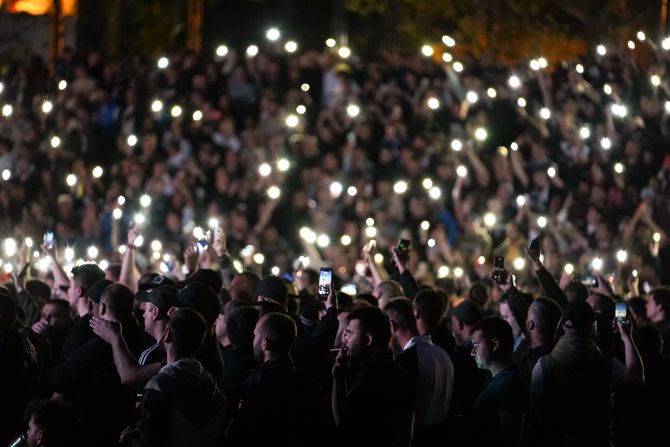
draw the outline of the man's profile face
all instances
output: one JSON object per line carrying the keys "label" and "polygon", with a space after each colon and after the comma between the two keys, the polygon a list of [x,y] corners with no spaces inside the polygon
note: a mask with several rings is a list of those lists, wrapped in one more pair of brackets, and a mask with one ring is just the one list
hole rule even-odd
{"label": "man's profile face", "polygon": [[32,447],[38,446],[42,444],[38,440],[38,434],[40,433],[40,429],[36,425],[33,417],[31,417],[28,424],[28,429],[26,438],[26,442],[27,446]]}
{"label": "man's profile face", "polygon": [[342,336],[343,347],[347,348],[352,359],[359,361],[365,360],[367,356],[368,346],[368,335],[362,331],[359,320],[354,319],[349,322]]}
{"label": "man's profile face", "polygon": [[478,368],[483,369],[488,369],[490,364],[490,360],[491,352],[488,345],[487,341],[482,337],[482,331],[475,331],[472,335],[472,342],[473,346],[472,349],[471,354],[474,358],[477,364]]}
{"label": "man's profile face", "polygon": [[154,313],[155,305],[149,302],[145,302],[141,304],[143,311],[143,317],[145,332],[150,333],[153,328],[154,324],[154,319],[153,315]]}
{"label": "man's profile face", "polygon": [[647,302],[646,304],[646,308],[647,318],[648,318],[653,321],[660,316],[661,310],[662,312],[662,307],[658,304],[652,296]]}
{"label": "man's profile face", "polygon": [[59,307],[53,304],[47,303],[43,307],[41,315],[41,320],[45,322],[50,328],[57,331],[62,329],[66,327],[70,320],[69,315],[65,314],[59,310]]}

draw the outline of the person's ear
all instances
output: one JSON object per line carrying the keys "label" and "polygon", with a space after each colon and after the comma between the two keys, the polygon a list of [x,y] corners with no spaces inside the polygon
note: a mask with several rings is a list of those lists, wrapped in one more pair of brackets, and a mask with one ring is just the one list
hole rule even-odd
{"label": "person's ear", "polygon": [[365,335],[366,342],[366,346],[371,347],[373,343],[373,339],[371,334],[367,333]]}
{"label": "person's ear", "polygon": [[36,446],[40,446],[43,445],[43,432],[44,431],[41,430],[37,431],[35,438],[36,443],[35,444]]}
{"label": "person's ear", "polygon": [[526,322],[526,328],[528,332],[532,331],[536,326],[534,321],[530,319],[529,318]]}
{"label": "person's ear", "polygon": [[397,321],[391,320],[390,319],[391,324],[392,332],[396,332],[397,331],[399,327]]}
{"label": "person's ear", "polygon": [[415,319],[417,320],[421,319],[420,311],[417,309],[415,309],[414,312]]}
{"label": "person's ear", "polygon": [[99,305],[99,315],[105,315],[107,312],[107,307],[105,303],[103,302],[102,301]]}
{"label": "person's ear", "polygon": [[500,349],[501,345],[500,340],[497,338],[493,338],[490,343],[492,352],[496,352]]}
{"label": "person's ear", "polygon": [[87,308],[88,312],[92,314],[93,312],[93,303],[91,299],[89,298],[87,301]]}
{"label": "person's ear", "polygon": [[166,328],[163,338],[163,342],[164,344],[168,344],[172,342],[173,336],[172,330],[168,327],[169,328]]}
{"label": "person's ear", "polygon": [[160,315],[160,311],[158,307],[154,306],[151,311],[152,319],[154,321],[158,320]]}
{"label": "person's ear", "polygon": [[268,338],[264,337],[261,340],[261,347],[263,351],[267,351],[270,344],[270,340]]}
{"label": "person's ear", "polygon": [[86,292],[84,288],[83,287],[77,286],[76,288],[75,286],[76,295],[79,297],[84,297]]}

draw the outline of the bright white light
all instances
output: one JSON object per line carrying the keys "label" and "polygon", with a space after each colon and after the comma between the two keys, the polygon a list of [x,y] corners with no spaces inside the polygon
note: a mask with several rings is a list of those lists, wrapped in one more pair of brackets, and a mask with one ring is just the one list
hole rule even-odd
{"label": "bright white light", "polygon": [[548,64],[548,62],[545,57],[540,57],[538,60],[538,61],[540,68],[547,68]]}
{"label": "bright white light", "polygon": [[453,60],[453,56],[450,53],[446,52],[442,54],[442,60],[446,63],[448,63],[452,61]]}
{"label": "bright white light", "polygon": [[630,50],[634,50],[636,47],[635,43],[631,40],[630,39],[627,43],[627,46]]}
{"label": "bright white light", "polygon": [[491,87],[490,86],[487,90],[487,96],[492,99],[497,97],[497,93],[495,89]]}
{"label": "bright white light", "polygon": [[424,178],[422,182],[422,187],[423,185],[424,189],[428,190],[433,187],[433,183],[432,179],[428,178]]}
{"label": "bright white light", "polygon": [[525,98],[523,97],[519,97],[517,100],[517,105],[522,108],[524,108],[527,106],[527,102]]}
{"label": "bright white light", "polygon": [[7,263],[5,264],[4,265],[4,269],[5,273],[12,273],[14,269],[13,264]]}
{"label": "bright white light", "polygon": [[604,84],[603,89],[603,91],[606,93],[604,94],[611,95],[612,93],[612,87],[608,84]]}
{"label": "bright white light", "polygon": [[259,48],[255,45],[249,45],[246,50],[246,54],[247,56],[252,58],[256,56],[258,54],[259,50]]}
{"label": "bright white light", "polygon": [[298,44],[294,41],[290,40],[292,41],[287,41],[284,46],[285,51],[289,53],[293,53],[297,51],[298,47]]}
{"label": "bright white light", "polygon": [[431,98],[428,98],[427,103],[428,107],[432,110],[437,110],[440,106],[440,102],[437,98],[433,97],[429,97]]}
{"label": "bright white light", "polygon": [[574,268],[573,264],[567,263],[566,265],[565,263],[564,269],[563,269],[566,274],[570,275],[574,272]]}
{"label": "bright white light", "polygon": [[349,104],[346,109],[347,115],[352,118],[353,118],[357,117],[360,113],[360,108],[358,105],[354,104]]}
{"label": "bright white light", "polygon": [[640,41],[645,41],[646,37],[645,33],[642,31],[638,31],[636,35],[637,39]]}
{"label": "bright white light", "polygon": [[333,38],[328,38],[325,42],[325,43],[327,47],[331,48],[335,47],[336,43],[336,40]]}
{"label": "bright white light", "polygon": [[47,114],[51,112],[53,109],[53,105],[50,100],[45,100],[42,104],[41,108],[43,112],[43,113]]}
{"label": "bright white light", "polygon": [[618,250],[616,254],[617,261],[620,263],[625,263],[627,259],[627,252],[624,250]]}
{"label": "bright white light", "polygon": [[267,191],[268,197],[269,197],[274,200],[280,197],[281,193],[281,189],[274,185],[269,187]]}
{"label": "bright white light", "polygon": [[661,238],[661,234],[657,232],[655,232],[652,237],[653,241],[656,242],[660,242]]}
{"label": "bright white light", "polygon": [[352,240],[350,236],[346,234],[340,238],[341,245],[348,246],[351,244]]}
{"label": "bright white light", "polygon": [[661,45],[664,50],[670,50],[670,37],[667,37],[663,39]]}
{"label": "bright white light", "polygon": [[664,105],[664,106],[666,113],[670,113],[670,101],[666,101]]}
{"label": "bright white light", "polygon": [[276,41],[280,38],[281,34],[278,28],[272,27],[267,30],[266,34],[266,38],[271,41]]}
{"label": "bright white light", "polygon": [[305,114],[307,109],[306,108],[304,105],[298,105],[296,108],[296,112],[301,115],[303,115]]}
{"label": "bright white light", "polygon": [[480,265],[484,265],[486,262],[486,258],[483,256],[479,256],[477,259],[477,263]]}
{"label": "bright white light", "polygon": [[17,251],[17,243],[15,239],[11,238],[7,238],[4,242],[4,249],[6,256],[11,257],[15,255]]}
{"label": "bright white light", "polygon": [[619,162],[614,165],[614,170],[617,174],[621,174],[623,173],[625,169],[623,164]]}
{"label": "bright white light", "polygon": [[1,81],[0,83],[0,92],[1,94],[4,90],[4,85]]}
{"label": "bright white light", "polygon": [[600,144],[603,149],[608,150],[610,149],[612,144],[610,139],[607,137],[603,137],[601,140]]}
{"label": "bright white light", "polygon": [[136,135],[132,134],[129,134],[126,141],[128,145],[128,146],[133,147],[138,143],[138,139]]}
{"label": "bright white light", "polygon": [[599,271],[602,269],[603,265],[603,261],[601,258],[597,257],[594,257],[591,264],[594,271]]}
{"label": "bright white light", "polygon": [[583,74],[584,72],[584,66],[581,64],[577,64],[575,67],[576,72],[580,74]]}
{"label": "bright white light", "polygon": [[194,121],[198,121],[202,120],[203,116],[203,115],[202,111],[198,110],[195,110],[192,115],[193,122]]}
{"label": "bright white light", "polygon": [[429,57],[433,56],[434,52],[434,49],[429,45],[423,45],[421,48],[421,52],[424,57]]}
{"label": "bright white light", "polygon": [[215,217],[210,217],[208,220],[208,227],[211,229],[215,229],[219,227],[219,222],[217,218]]}
{"label": "bright white light", "polygon": [[525,196],[521,195],[518,195],[516,198],[516,203],[518,207],[522,207],[526,204],[526,200]]}
{"label": "bright white light", "polygon": [[518,89],[521,85],[521,81],[518,76],[514,75],[512,75],[508,80],[508,85],[513,89]]}
{"label": "bright white light", "polygon": [[73,248],[71,247],[66,247],[64,251],[64,258],[66,261],[67,262],[72,262],[75,256],[75,252]]}
{"label": "bright white light", "polygon": [[52,147],[53,148],[57,148],[61,145],[61,141],[60,137],[57,136],[53,136],[50,140],[50,144]]}
{"label": "bright white light", "polygon": [[194,238],[198,240],[204,239],[205,235],[205,233],[202,227],[197,226],[193,229],[192,233]]}
{"label": "bright white light", "polygon": [[464,67],[462,63],[458,61],[457,61],[453,63],[453,68],[455,72],[459,73],[463,71],[464,69]]}
{"label": "bright white light", "polygon": [[456,267],[454,270],[454,276],[457,278],[459,278],[463,276],[464,274],[464,270],[460,267]]}
{"label": "bright white light", "polygon": [[11,171],[8,169],[4,169],[2,172],[2,180],[6,181],[10,180],[11,176]]}
{"label": "bright white light", "polygon": [[624,105],[618,104],[612,104],[611,106],[611,110],[614,115],[619,117],[622,118],[626,116],[627,114],[627,109]]}
{"label": "bright white light", "polygon": [[512,151],[518,151],[518,147],[519,148],[517,143],[516,142],[512,142],[510,145],[510,149],[512,149]]}
{"label": "bright white light", "polygon": [[160,69],[164,69],[168,67],[169,63],[169,61],[167,57],[162,57],[158,59],[157,63],[157,67]]}
{"label": "bright white light", "polygon": [[302,86],[300,87],[303,92],[308,92],[310,89],[310,85],[308,83],[304,83],[300,85]]}
{"label": "bright white light", "polygon": [[432,199],[436,200],[440,198],[442,193],[441,189],[437,186],[433,186],[429,191],[429,195],[431,198]]}
{"label": "bright white light", "polygon": [[529,65],[532,71],[538,71],[540,68],[539,62],[535,59],[534,59],[530,61]]}
{"label": "bright white light", "polygon": [[299,119],[297,115],[293,114],[288,114],[285,120],[285,122],[286,126],[290,128],[294,128],[298,126],[299,124]]}
{"label": "bright white light", "polygon": [[275,276],[278,276],[280,273],[281,272],[279,267],[277,266],[273,266],[271,269],[271,274]]}
{"label": "bright white light", "polygon": [[439,267],[438,272],[438,278],[444,278],[448,276],[450,271],[449,267],[443,265]]}
{"label": "bright white light", "polygon": [[119,195],[117,199],[117,202],[119,206],[123,206],[125,204],[126,200],[124,196],[123,195]]}
{"label": "bright white light", "polygon": [[182,113],[182,108],[178,105],[176,105],[171,108],[171,116],[175,118],[179,117]]}
{"label": "bright white light", "polygon": [[489,227],[493,227],[496,223],[497,220],[495,215],[494,214],[490,212],[485,214],[483,219],[485,226]]}
{"label": "bright white light", "polygon": [[661,78],[657,75],[655,74],[650,77],[650,81],[653,86],[658,87],[661,83]]}
{"label": "bright white light", "polygon": [[154,113],[156,113],[160,112],[163,108],[163,102],[157,99],[151,102],[151,108]]}
{"label": "bright white light", "polygon": [[513,264],[514,268],[517,270],[523,270],[525,266],[525,261],[523,258],[519,257],[518,257],[514,259]]}
{"label": "bright white light", "polygon": [[75,186],[77,182],[77,178],[74,174],[70,174],[66,176],[66,184],[71,187]]}
{"label": "bright white light", "polygon": [[375,263],[377,264],[381,264],[384,260],[384,256],[380,253],[376,253],[373,258]]}
{"label": "bright white light", "polygon": [[324,234],[320,234],[317,238],[316,242],[318,247],[324,248],[330,245],[330,239],[328,235]]}
{"label": "bright white light", "polygon": [[351,55],[351,50],[347,47],[340,47],[338,50],[338,54],[342,59],[346,59],[350,57]]}
{"label": "bright white light", "polygon": [[90,259],[95,259],[98,257],[99,251],[97,247],[95,246],[89,246],[87,250],[87,254]]}
{"label": "bright white light", "polygon": [[479,141],[484,141],[487,139],[488,135],[486,129],[480,127],[475,130],[475,139],[477,139]]}
{"label": "bright white light", "polygon": [[468,91],[466,95],[466,99],[469,103],[473,104],[477,102],[479,98],[476,92],[472,91]]}
{"label": "bright white light", "polygon": [[365,222],[368,227],[374,226],[375,222],[374,218],[370,217],[368,217]]}
{"label": "bright white light", "polygon": [[332,197],[336,198],[340,196],[342,193],[344,188],[342,184],[339,182],[335,181],[331,183],[329,188],[331,193]]}
{"label": "bright white light", "polygon": [[272,172],[272,167],[267,163],[262,163],[259,167],[258,171],[260,176],[265,177],[269,176]]}
{"label": "bright white light", "polygon": [[34,244],[34,242],[32,238],[28,237],[24,239],[24,243],[27,248],[32,248]]}
{"label": "bright white light", "polygon": [[119,254],[123,255],[124,254],[127,252],[127,246],[125,245],[120,245],[118,249]]}
{"label": "bright white light", "polygon": [[228,47],[226,45],[220,44],[216,49],[216,55],[219,57],[226,57],[229,51]]}
{"label": "bright white light", "polygon": [[548,108],[544,107],[539,112],[541,118],[545,120],[548,120],[551,116],[551,112]]}
{"label": "bright white light", "polygon": [[100,166],[95,166],[92,170],[92,176],[97,179],[103,176],[103,168]]}
{"label": "bright white light", "polygon": [[282,158],[277,161],[277,169],[282,172],[287,172],[290,168],[290,163],[286,158]]}
{"label": "bright white light", "polygon": [[451,141],[450,146],[452,150],[457,152],[462,150],[463,145],[461,141],[457,139],[455,139]]}
{"label": "bright white light", "polygon": [[117,220],[121,219],[123,215],[123,211],[119,208],[115,208],[112,213],[112,217],[116,220]]}
{"label": "bright white light", "polygon": [[393,187],[395,193],[400,194],[402,194],[406,192],[408,188],[408,186],[406,182],[401,180],[401,181],[396,182]]}
{"label": "bright white light", "polygon": [[134,217],[134,222],[138,225],[143,225],[146,221],[146,217],[145,215],[141,213],[137,213]]}
{"label": "bright white light", "polygon": [[591,134],[590,129],[586,126],[584,126],[580,128],[579,133],[580,138],[585,140],[589,138]]}
{"label": "bright white light", "polygon": [[431,248],[435,247],[436,243],[436,241],[432,238],[430,238],[429,240],[428,238],[427,245],[430,249]]}
{"label": "bright white light", "polygon": [[547,174],[550,178],[554,178],[556,176],[557,172],[556,168],[554,166],[550,166],[547,170]]}
{"label": "bright white light", "polygon": [[547,218],[544,216],[539,216],[537,219],[537,224],[539,228],[545,228],[547,224]]}
{"label": "bright white light", "polygon": [[429,230],[430,226],[430,223],[427,221],[425,220],[421,222],[420,227],[421,229],[425,231]]}
{"label": "bright white light", "polygon": [[265,259],[264,255],[261,253],[257,253],[253,255],[253,260],[256,264],[261,265],[264,263]]}
{"label": "bright white light", "polygon": [[149,195],[145,194],[143,194],[140,198],[140,204],[143,208],[147,208],[151,205],[152,201],[151,197]]}
{"label": "bright white light", "polygon": [[448,47],[454,47],[456,43],[454,39],[451,37],[447,35],[443,35],[442,38],[442,42]]}
{"label": "bright white light", "polygon": [[468,174],[468,168],[463,165],[459,165],[457,168],[456,172],[459,177],[463,178],[467,176]]}
{"label": "bright white light", "polygon": [[351,186],[347,188],[347,194],[352,197],[356,196],[358,191],[357,192],[357,188],[355,186]]}
{"label": "bright white light", "polygon": [[13,107],[9,104],[5,104],[2,108],[2,115],[5,117],[9,117],[12,115],[13,111]]}
{"label": "bright white light", "polygon": [[601,44],[597,46],[596,49],[597,54],[601,56],[605,56],[607,52],[607,50],[605,46]]}
{"label": "bright white light", "polygon": [[366,228],[365,233],[368,238],[373,238],[377,236],[377,230],[375,227],[371,226]]}

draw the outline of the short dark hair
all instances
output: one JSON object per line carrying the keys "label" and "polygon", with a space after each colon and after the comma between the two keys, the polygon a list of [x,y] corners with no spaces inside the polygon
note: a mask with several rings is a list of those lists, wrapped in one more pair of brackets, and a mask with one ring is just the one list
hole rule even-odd
{"label": "short dark hair", "polygon": [[372,294],[368,293],[361,293],[356,295],[354,299],[357,300],[365,301],[373,307],[378,307],[378,302],[376,298]]}
{"label": "short dark hair", "polygon": [[540,297],[531,304],[535,318],[535,323],[540,334],[551,338],[555,338],[555,333],[561,321],[563,314],[561,308],[555,301],[545,297]]}
{"label": "short dark hair", "polygon": [[10,292],[0,293],[0,330],[6,331],[12,328],[17,318],[17,307],[16,303],[9,293]]}
{"label": "short dark hair", "polygon": [[650,296],[657,304],[661,306],[666,313],[666,318],[670,318],[670,287],[664,286],[660,286],[655,288],[650,292]]}
{"label": "short dark hair", "polygon": [[565,287],[565,293],[566,297],[569,302],[580,301],[585,301],[588,297],[588,289],[581,282],[577,281],[572,281]]}
{"label": "short dark hair", "polygon": [[121,321],[126,320],[133,317],[134,295],[132,291],[125,285],[118,283],[113,283],[105,288],[102,293],[100,302],[105,304],[110,313],[116,318]]}
{"label": "short dark hair", "polygon": [[104,278],[106,274],[95,264],[84,264],[77,267],[72,268],[72,273],[74,281],[78,286],[85,290],[89,288],[92,284]]}
{"label": "short dark hair", "polygon": [[371,335],[373,344],[379,346],[386,346],[389,344],[391,337],[391,328],[390,321],[386,314],[380,309],[377,307],[362,307],[351,312],[348,317],[348,321],[358,320],[361,329]]}
{"label": "short dark hair", "polygon": [[420,318],[421,318],[429,329],[437,327],[442,319],[444,312],[444,301],[441,295],[437,291],[430,289],[422,289],[415,297],[413,303],[415,309],[418,310]]}
{"label": "short dark hair", "polygon": [[271,312],[262,317],[263,322],[260,331],[264,337],[271,341],[270,347],[273,352],[287,354],[292,348],[297,336],[297,328],[295,323],[291,317],[283,313]]}
{"label": "short dark hair", "polygon": [[485,283],[481,281],[476,281],[478,282],[473,283],[469,291],[468,295],[471,300],[481,308],[487,307],[486,306],[489,298],[488,293],[488,288]]}
{"label": "short dark hair", "polygon": [[49,286],[45,282],[35,279],[31,279],[26,282],[25,289],[34,299],[46,301],[51,297],[51,290]]}
{"label": "short dark hair", "polygon": [[260,313],[257,308],[250,306],[243,306],[235,309],[226,314],[226,328],[229,340],[234,347],[245,346],[252,346],[254,337],[254,329],[260,318]]}
{"label": "short dark hair", "polygon": [[58,298],[54,298],[56,299],[51,299],[45,302],[44,305],[51,305],[55,306],[58,310],[60,312],[67,313],[68,315],[71,311],[70,304],[67,300]]}
{"label": "short dark hair", "polygon": [[75,420],[74,411],[71,405],[65,401],[59,400],[44,399],[34,401],[29,404],[26,411],[27,419],[32,419],[34,423],[42,433],[43,439],[45,445],[58,447],[71,445],[72,435],[75,431]]}
{"label": "short dark hair", "polygon": [[259,301],[253,304],[259,311],[261,317],[262,317],[270,313],[279,313],[286,314],[287,312],[286,308],[280,304],[274,301]]}
{"label": "short dark hair", "polygon": [[500,347],[499,356],[507,358],[511,358],[513,353],[514,343],[514,338],[511,326],[502,318],[495,316],[491,316],[482,319],[473,327],[471,333],[474,333],[479,330],[484,338],[488,343],[496,339],[500,342]]}
{"label": "short dark hair", "polygon": [[384,307],[384,311],[391,321],[395,321],[399,328],[412,330],[414,332],[418,331],[412,303],[409,299],[402,297],[400,298],[395,298],[388,302]]}
{"label": "short dark hair", "polygon": [[191,357],[199,350],[203,343],[208,327],[203,317],[195,310],[188,308],[178,308],[173,314],[168,323],[167,328],[172,332],[172,342],[174,346],[176,354],[181,358],[186,358]]}

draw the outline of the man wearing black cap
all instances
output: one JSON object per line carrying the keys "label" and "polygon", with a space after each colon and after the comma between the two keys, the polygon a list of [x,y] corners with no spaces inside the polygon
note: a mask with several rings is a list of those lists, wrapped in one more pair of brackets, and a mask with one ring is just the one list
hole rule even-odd
{"label": "man wearing black cap", "polygon": [[257,290],[257,299],[259,302],[268,301],[279,304],[284,308],[286,312],[295,322],[297,329],[298,338],[301,338],[304,333],[304,329],[301,321],[299,317],[287,311],[288,293],[288,288],[283,279],[275,276],[266,276],[259,284]]}
{"label": "man wearing black cap", "polygon": [[135,299],[140,302],[143,309],[144,331],[154,339],[156,343],[145,350],[140,356],[138,360],[139,365],[143,366],[152,363],[164,361],[164,351],[161,347],[161,341],[163,337],[169,320],[168,311],[173,307],[180,307],[178,296],[179,290],[170,285],[160,285],[147,292],[141,290],[135,294]]}
{"label": "man wearing black cap", "polygon": [[567,305],[564,325],[565,335],[559,340],[550,354],[541,358],[534,368],[531,383],[532,400],[531,427],[531,440],[539,445],[548,446],[589,445],[611,445],[613,437],[612,426],[613,409],[612,398],[612,387],[619,387],[627,383],[644,382],[644,373],[641,359],[631,336],[631,321],[616,322],[625,348],[626,366],[610,355],[600,351],[595,343],[595,312],[586,302],[572,302]]}

